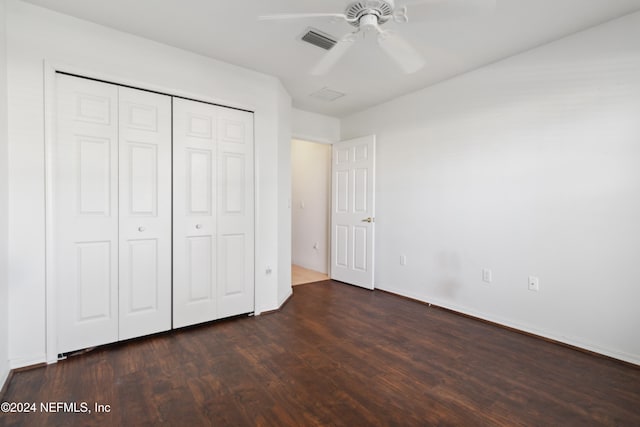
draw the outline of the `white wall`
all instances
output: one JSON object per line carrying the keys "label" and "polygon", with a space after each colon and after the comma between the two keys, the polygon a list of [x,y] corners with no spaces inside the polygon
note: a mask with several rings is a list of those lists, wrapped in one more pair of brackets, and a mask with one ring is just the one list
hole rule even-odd
{"label": "white wall", "polygon": [[13,0],[8,0],[7,40],[9,100],[9,279],[9,354],[13,368],[45,361],[45,250],[44,175],[43,60],[67,65],[104,79],[254,110],[257,172],[256,275],[256,313],[277,308],[279,288],[290,284],[287,273],[280,276],[276,268],[272,274],[266,274],[266,265],[277,266],[282,256],[289,260],[289,246],[278,239],[283,198],[288,198],[288,191],[279,184],[278,161],[289,150],[290,140],[281,128],[291,129],[286,106],[291,101],[277,79],[207,58]]}
{"label": "white wall", "polygon": [[340,141],[340,120],[336,118],[320,114],[305,111],[293,108],[292,113],[292,136],[298,139],[316,142],[327,143],[332,143]]}
{"label": "white wall", "polygon": [[[306,268],[324,273],[328,273],[329,237],[331,182],[331,163],[332,149],[330,145],[310,142],[294,139],[291,144],[292,182],[292,228],[293,232],[292,247],[292,263]],[[317,249],[313,247],[317,242]]]}
{"label": "white wall", "polygon": [[[640,13],[636,13],[348,117],[342,123],[343,139],[376,132],[378,139],[376,241],[376,287],[430,302],[635,363],[640,365],[640,220]],[[540,292],[527,291],[528,275],[540,276]],[[493,269],[493,283],[486,285],[480,280],[482,267]],[[406,254],[408,266],[400,267],[399,258]]]}
{"label": "white wall", "polygon": [[8,178],[7,171],[7,102],[6,79],[6,63],[5,0],[0,0],[0,389],[3,385],[9,372],[8,351],[8,300],[7,296],[8,278],[7,271],[8,263],[8,211],[7,182]]}
{"label": "white wall", "polygon": [[278,104],[278,108],[280,120],[279,126],[278,169],[279,196],[278,203],[278,246],[280,250],[278,261],[278,306],[282,305],[292,293],[291,280],[291,235],[292,229],[291,206],[291,125],[291,99],[282,85],[279,90],[282,95]]}

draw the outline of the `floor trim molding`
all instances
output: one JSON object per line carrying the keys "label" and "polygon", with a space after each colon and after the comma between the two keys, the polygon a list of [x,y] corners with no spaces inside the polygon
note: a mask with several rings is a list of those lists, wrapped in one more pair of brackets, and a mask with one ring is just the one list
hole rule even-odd
{"label": "floor trim molding", "polygon": [[636,369],[640,369],[640,365],[605,354],[604,354],[567,343],[530,332],[489,320],[470,314],[465,313],[457,310],[445,307],[408,296],[396,293],[392,291],[377,288],[374,290],[396,296],[414,302],[433,308],[445,311],[467,318],[478,321],[523,335],[538,339],[586,354],[597,357],[620,363]]}
{"label": "floor trim molding", "polygon": [[275,309],[261,312],[260,315],[267,315],[276,313],[280,312],[293,296],[293,289],[279,307]]}
{"label": "floor trim molding", "polygon": [[10,370],[0,390],[0,401],[4,401],[4,397],[7,391],[14,374],[15,369],[11,369],[13,370]]}

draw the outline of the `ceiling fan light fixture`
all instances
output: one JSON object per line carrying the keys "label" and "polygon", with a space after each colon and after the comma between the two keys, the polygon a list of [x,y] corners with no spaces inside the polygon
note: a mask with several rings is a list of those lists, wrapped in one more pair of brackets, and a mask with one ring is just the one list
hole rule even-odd
{"label": "ceiling fan light fixture", "polygon": [[368,31],[372,30],[377,31],[379,28],[379,20],[377,16],[373,14],[367,14],[360,17],[359,21],[359,25],[360,29],[364,31]]}

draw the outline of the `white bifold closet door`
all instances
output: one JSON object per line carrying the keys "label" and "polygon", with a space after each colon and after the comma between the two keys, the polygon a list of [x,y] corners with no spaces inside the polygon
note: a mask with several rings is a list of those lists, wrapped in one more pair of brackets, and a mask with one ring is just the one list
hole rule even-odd
{"label": "white bifold closet door", "polygon": [[173,111],[174,120],[173,139],[173,193],[174,197],[173,214],[173,315],[174,327],[180,327],[254,311],[254,217],[253,114],[251,113],[189,100],[174,98]]}
{"label": "white bifold closet door", "polygon": [[62,353],[170,329],[171,319],[171,97],[59,74],[56,81],[57,87],[56,136],[52,152],[52,178],[54,261],[53,269],[57,296],[57,318],[58,352]]}
{"label": "white bifold closet door", "polygon": [[171,229],[172,225],[171,210],[171,97],[148,92],[119,87],[119,298],[119,339],[123,340],[171,329]]}

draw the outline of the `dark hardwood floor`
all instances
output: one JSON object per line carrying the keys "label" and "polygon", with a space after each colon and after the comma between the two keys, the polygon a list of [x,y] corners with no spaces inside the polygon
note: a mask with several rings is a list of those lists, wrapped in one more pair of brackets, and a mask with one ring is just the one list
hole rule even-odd
{"label": "dark hardwood floor", "polygon": [[[329,281],[295,287],[294,295],[280,312],[269,315],[233,319],[101,348],[46,367],[15,373],[2,401],[38,404],[37,413],[0,413],[0,426],[158,426],[306,426],[323,425],[352,426],[399,425],[514,426],[640,426],[640,368],[581,352],[378,291],[372,292]],[[41,402],[76,402],[80,411],[85,401],[92,413],[42,413]],[[95,403],[110,405],[109,413],[95,413]]]}

